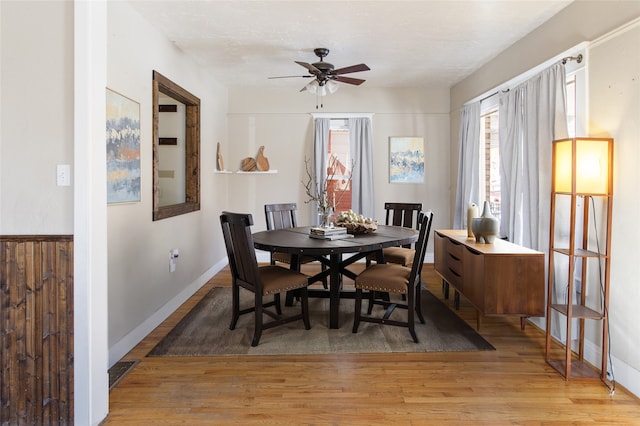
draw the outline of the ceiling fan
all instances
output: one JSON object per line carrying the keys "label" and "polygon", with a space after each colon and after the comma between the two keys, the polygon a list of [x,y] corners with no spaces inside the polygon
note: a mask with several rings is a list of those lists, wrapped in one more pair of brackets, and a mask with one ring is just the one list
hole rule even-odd
{"label": "ceiling fan", "polygon": [[339,85],[335,82],[340,82],[355,85],[359,85],[366,81],[362,79],[342,76],[345,74],[371,70],[366,64],[359,64],[337,69],[335,69],[334,65],[323,60],[329,54],[329,49],[325,48],[317,48],[313,51],[321,60],[312,64],[304,62],[294,61],[308,70],[309,75],[295,76],[269,77],[270,79],[300,77],[307,78],[316,77],[313,81],[303,87],[301,91],[308,91],[313,94],[317,94],[323,96],[327,93],[334,93],[337,89]]}

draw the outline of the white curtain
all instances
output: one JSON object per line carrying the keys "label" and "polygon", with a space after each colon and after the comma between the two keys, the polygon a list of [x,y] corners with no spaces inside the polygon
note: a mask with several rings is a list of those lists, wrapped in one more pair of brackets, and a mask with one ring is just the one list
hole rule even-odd
{"label": "white curtain", "polygon": [[512,242],[534,249],[544,251],[548,249],[551,179],[551,146],[554,139],[568,137],[566,114],[566,79],[564,66],[558,63],[507,92],[502,92],[499,96],[501,199],[501,216],[500,235],[505,236]]}
{"label": "white curtain", "polygon": [[[328,118],[316,118],[315,120],[313,160],[313,167],[312,174],[319,186],[324,182],[326,178],[328,159],[328,145],[331,120]],[[311,223],[316,224],[318,220],[318,205],[311,205]],[[319,187],[315,189],[319,195],[321,188]]]}
{"label": "white curtain", "polygon": [[373,177],[373,151],[371,118],[349,118],[348,123],[350,139],[350,151],[353,155],[354,162],[354,167],[352,173],[352,210],[368,217],[375,217],[375,207]]}
{"label": "white curtain", "polygon": [[474,202],[479,205],[479,179],[480,175],[479,166],[480,110],[480,101],[464,106],[461,111],[461,117],[459,137],[459,145],[458,178],[454,216],[454,229],[466,229],[467,211],[469,203]]}

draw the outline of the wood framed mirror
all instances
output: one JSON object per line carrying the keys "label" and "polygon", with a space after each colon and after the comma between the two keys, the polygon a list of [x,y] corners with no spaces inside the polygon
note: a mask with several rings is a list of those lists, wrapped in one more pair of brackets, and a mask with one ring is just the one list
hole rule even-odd
{"label": "wood framed mirror", "polygon": [[153,77],[153,221],[158,220],[200,210],[200,99],[154,70]]}

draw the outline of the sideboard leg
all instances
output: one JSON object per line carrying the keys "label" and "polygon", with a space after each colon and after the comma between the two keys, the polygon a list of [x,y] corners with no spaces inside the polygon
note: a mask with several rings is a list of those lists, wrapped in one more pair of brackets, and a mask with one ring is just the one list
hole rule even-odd
{"label": "sideboard leg", "polygon": [[449,299],[449,284],[444,280],[442,280],[442,288],[444,296],[444,299]]}

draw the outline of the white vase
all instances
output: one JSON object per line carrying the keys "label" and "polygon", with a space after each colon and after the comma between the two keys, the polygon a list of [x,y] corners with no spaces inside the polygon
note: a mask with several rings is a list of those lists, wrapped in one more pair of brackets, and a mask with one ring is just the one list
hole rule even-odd
{"label": "white vase", "polygon": [[490,209],[490,205],[488,201],[484,201],[483,211],[480,217],[472,219],[472,231],[475,237],[477,243],[483,242],[489,244],[493,243],[499,231],[499,220],[493,216]]}
{"label": "white vase", "polygon": [[478,210],[478,206],[474,203],[470,203],[467,210],[467,234],[468,238],[473,238],[474,236],[473,232],[472,231],[472,224],[473,218],[475,218],[479,216]]}

